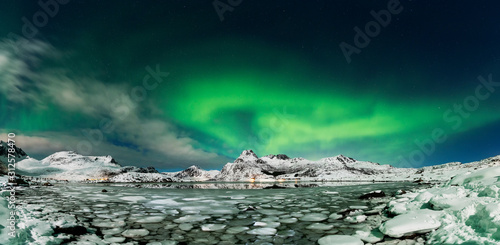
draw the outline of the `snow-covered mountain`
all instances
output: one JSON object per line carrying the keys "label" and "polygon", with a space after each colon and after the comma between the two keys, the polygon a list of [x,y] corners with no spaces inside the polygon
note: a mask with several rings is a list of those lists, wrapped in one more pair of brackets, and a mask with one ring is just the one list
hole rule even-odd
{"label": "snow-covered mountain", "polygon": [[172,182],[171,178],[163,174],[159,173],[155,173],[133,172],[124,172],[126,173],[122,173],[115,175],[109,175],[112,177],[109,177],[108,181],[113,182],[131,182],[142,183],[163,182]]}
{"label": "snow-covered mountain", "polygon": [[168,182],[173,180],[161,174],[152,167],[143,168],[132,166],[127,166],[123,167],[119,164],[110,156],[84,156],[71,151],[61,151],[53,154],[41,160],[34,159],[29,157],[24,160],[20,161],[16,164],[16,173],[20,175],[54,179],[59,180],[77,181],[92,180],[105,180],[115,182]]}
{"label": "snow-covered mountain", "polygon": [[109,174],[119,172],[122,167],[110,156],[83,156],[71,151],[61,151],[53,154],[41,160],[41,161],[31,158],[21,161],[17,163],[17,173],[22,175],[65,180],[74,180],[81,181],[87,179],[98,179],[107,178]]}
{"label": "snow-covered mountain", "polygon": [[[8,151],[10,147],[8,146],[7,142],[1,141],[0,142],[0,174],[6,174],[8,171],[8,156],[9,152]],[[14,145],[13,147],[14,151],[14,152],[9,154],[14,155],[15,163],[30,157],[23,151],[23,150]]]}
{"label": "snow-covered mountain", "polygon": [[390,176],[401,175],[408,176],[417,170],[414,169],[407,169],[395,168],[389,165],[381,165],[376,163],[364,161],[358,161],[352,158],[341,155],[321,159],[317,161],[312,161],[302,158],[290,158],[284,154],[274,155],[270,155],[259,158],[252,150],[246,150],[232,163],[226,164],[221,171],[215,178],[221,181],[246,181],[250,180],[271,181],[282,179],[294,179],[319,181],[328,180],[377,180],[390,179]]}
{"label": "snow-covered mountain", "polygon": [[415,177],[423,180],[424,181],[446,181],[450,180],[453,176],[470,173],[478,170],[490,167],[495,167],[500,166],[500,155],[492,157],[478,161],[467,163],[453,162],[444,164],[425,167],[418,169],[415,173]]}
{"label": "snow-covered mountain", "polygon": [[173,177],[171,178],[177,181],[200,181],[215,180],[215,176],[219,174],[221,172],[217,170],[209,170],[209,171],[201,169],[199,166],[193,165],[186,169],[178,172],[167,173],[163,173]]}
{"label": "snow-covered mountain", "polygon": [[[72,181],[97,180],[107,180],[113,182],[145,182],[198,181],[267,181],[290,180],[315,181],[448,181],[452,176],[487,167],[500,166],[500,156],[490,158],[475,162],[464,164],[456,162],[416,169],[412,168],[396,168],[389,165],[383,165],[367,161],[360,161],[341,155],[321,159],[317,161],[313,161],[302,158],[291,158],[283,154],[265,156],[260,158],[251,150],[245,150],[234,162],[226,164],[221,171],[214,170],[206,171],[194,165],[182,171],[161,173],[152,167],[144,168],[129,166],[122,167],[110,156],[84,156],[71,151],[57,152],[41,160],[31,158],[21,149],[16,147],[16,173],[21,175]],[[8,146],[5,142],[0,142],[0,159],[5,172]]]}

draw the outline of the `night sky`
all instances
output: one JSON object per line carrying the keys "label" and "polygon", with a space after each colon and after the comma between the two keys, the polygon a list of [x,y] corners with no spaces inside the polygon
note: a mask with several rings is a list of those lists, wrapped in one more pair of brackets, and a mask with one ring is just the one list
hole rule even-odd
{"label": "night sky", "polygon": [[17,133],[18,146],[34,157],[40,159],[57,151],[74,150],[85,155],[111,155],[122,165],[153,166],[161,170],[179,170],[194,164],[207,169],[220,169],[227,161],[232,161],[245,149],[253,149],[259,156],[281,153],[313,160],[341,154],[358,159],[405,167],[418,167],[455,161],[468,162],[500,154],[498,139],[500,132],[500,5],[494,1],[291,1],[287,0],[265,1],[236,0],[204,1],[50,1],[48,7],[27,0],[0,2],[0,137],[5,141],[9,132]]}

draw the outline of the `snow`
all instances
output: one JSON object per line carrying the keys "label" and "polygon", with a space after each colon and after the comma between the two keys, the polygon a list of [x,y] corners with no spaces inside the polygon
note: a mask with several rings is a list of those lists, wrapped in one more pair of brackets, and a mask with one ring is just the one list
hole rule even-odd
{"label": "snow", "polygon": [[490,181],[486,184],[492,184],[496,182],[495,178],[499,176],[500,176],[500,167],[491,167],[493,168],[489,168],[476,171],[472,173],[469,172],[461,175],[457,176],[451,180],[449,184],[451,185],[455,185],[471,187],[475,187],[476,185],[485,184],[485,181]]}
{"label": "snow", "polygon": [[359,238],[363,241],[368,243],[372,243],[372,244],[383,240],[384,236],[379,230],[376,229],[371,231],[362,230],[358,230],[354,236]]}
{"label": "snow", "polygon": [[416,234],[421,233],[425,233],[436,229],[441,226],[441,222],[439,221],[439,217],[442,213],[440,211],[426,210],[419,210],[406,213],[398,216],[386,222],[379,227],[380,231],[386,235],[397,238],[408,235]]}
{"label": "snow", "polygon": [[16,170],[19,174],[38,177],[58,179],[62,180],[81,181],[94,178],[102,178],[106,176],[106,172],[118,171],[121,167],[121,166],[117,164],[111,156],[83,156],[71,151],[63,151],[52,154],[40,161],[30,158],[17,162],[16,166]]}
{"label": "snow", "polygon": [[201,168],[195,165],[193,165],[182,171],[176,172],[167,172],[161,173],[169,177],[174,180],[184,182],[198,182],[212,180],[216,178],[214,177],[220,173],[220,171],[216,170],[209,170],[209,171],[201,169]]}
{"label": "snow", "polygon": [[242,160],[240,161],[253,161],[258,159],[257,155],[251,150],[244,150],[237,160],[240,159]]}
{"label": "snow", "polygon": [[8,208],[8,203],[7,199],[3,197],[3,194],[0,200],[0,225],[3,229],[0,229],[0,244],[9,244],[8,239],[9,239],[9,235],[8,234],[9,230],[8,225],[9,227],[9,220],[8,222],[10,210]]}
{"label": "snow", "polygon": [[368,216],[362,215],[358,215],[356,216],[352,216],[346,217],[345,221],[352,223],[360,223],[365,221],[367,217]]}
{"label": "snow", "polygon": [[430,231],[427,236],[429,244],[459,244],[463,243],[478,244],[500,244],[500,197],[498,192],[500,185],[500,170],[498,166],[499,156],[467,164],[451,164],[445,168],[435,168],[434,170],[448,172],[447,175],[458,174],[446,183],[435,186],[431,188],[404,194],[389,203],[388,208],[389,212],[399,215],[381,225],[379,228],[383,233],[392,237],[399,237],[410,234]]}
{"label": "snow", "polygon": [[109,178],[110,183],[111,182],[129,182],[127,183],[133,182],[137,183],[152,182],[171,182],[171,179],[167,176],[163,174],[157,173],[146,173],[130,172],[126,172],[128,173],[123,173]]}
{"label": "snow", "polygon": [[[84,156],[71,151],[61,151],[53,154],[41,160],[27,157],[27,158],[16,163],[16,173],[26,176],[32,176],[36,178],[46,178],[56,180],[74,182],[79,182],[87,180],[117,182],[171,182],[172,180],[168,175],[158,173],[153,167],[141,168],[131,166],[123,167],[118,164],[111,156]],[[211,176],[217,173],[210,172]]]}
{"label": "snow", "polygon": [[[225,181],[253,181],[258,182],[292,180],[299,179],[303,181],[357,180],[360,181],[370,181],[374,180],[381,181],[407,180],[417,169],[405,169],[397,168],[387,165],[382,165],[375,163],[363,161],[359,161],[342,155],[321,159],[317,161],[312,161],[302,158],[290,158],[284,155],[270,155],[259,158],[250,150],[246,150],[232,163],[227,163],[215,178],[216,180]],[[326,194],[337,194],[334,192]]]}

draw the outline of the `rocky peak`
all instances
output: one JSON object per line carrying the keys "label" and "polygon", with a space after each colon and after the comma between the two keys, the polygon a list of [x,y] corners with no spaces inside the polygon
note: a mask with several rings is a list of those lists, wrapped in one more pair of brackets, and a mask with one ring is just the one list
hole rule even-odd
{"label": "rocky peak", "polygon": [[283,154],[280,154],[276,155],[276,158],[282,160],[286,160],[290,159],[287,155]]}
{"label": "rocky peak", "polygon": [[120,172],[123,173],[135,172],[140,173],[160,173],[153,167],[147,167],[145,168],[141,167],[129,166],[125,166],[120,169]]}
{"label": "rocky peak", "polygon": [[255,161],[259,158],[258,157],[252,150],[244,150],[236,160],[235,162],[237,163],[238,162],[251,161]]}
{"label": "rocky peak", "polygon": [[356,160],[352,158],[342,155],[339,155],[335,157],[337,161],[338,161],[344,164],[349,163],[357,162],[356,161]]}
{"label": "rocky peak", "polygon": [[275,155],[271,154],[266,156],[264,156],[270,159],[274,159],[285,160],[291,159],[287,156],[288,155],[282,154]]}
{"label": "rocky peak", "polygon": [[[9,147],[7,142],[1,141],[0,142],[0,156],[5,157],[7,157],[9,153],[8,150],[11,147]],[[13,155],[17,158],[23,158],[27,157],[27,154],[20,148],[14,145],[13,149],[14,147],[15,152]]]}
{"label": "rocky peak", "polygon": [[182,171],[198,171],[202,169],[200,167],[196,165],[193,165],[184,170]]}
{"label": "rocky peak", "polygon": [[100,166],[104,166],[121,167],[121,165],[117,163],[113,157],[109,156],[84,156],[77,153],[73,151],[60,151],[62,152],[57,152],[43,159],[41,163],[46,163],[55,166],[62,166],[73,167],[91,165]]}
{"label": "rocky peak", "polygon": [[197,177],[202,175],[203,174],[203,170],[199,167],[195,165],[193,165],[187,168],[188,169],[183,170],[175,175],[174,177],[180,178],[191,177]]}
{"label": "rocky peak", "polygon": [[356,162],[356,160],[352,158],[342,155],[338,155],[334,157],[332,157],[324,158],[319,161],[328,163],[337,164],[341,164],[346,165],[344,164]]}

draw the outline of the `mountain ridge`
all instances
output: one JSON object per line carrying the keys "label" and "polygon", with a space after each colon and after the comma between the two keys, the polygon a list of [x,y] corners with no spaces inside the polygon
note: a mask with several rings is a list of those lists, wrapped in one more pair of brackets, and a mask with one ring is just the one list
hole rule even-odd
{"label": "mountain ridge", "polygon": [[[216,170],[203,170],[198,165],[193,165],[181,171],[160,173],[153,167],[144,168],[132,166],[121,166],[112,156],[84,156],[72,151],[65,151],[57,152],[41,160],[30,158],[22,149],[18,148],[19,160],[16,165],[16,172],[22,175],[76,181],[95,180],[99,179],[114,182],[140,182],[205,181],[277,181],[290,180],[313,181],[412,181],[423,179],[431,181],[451,178],[446,171],[463,172],[471,168],[481,168],[485,166],[500,165],[500,156],[493,157],[465,164],[456,162],[420,168],[397,168],[390,165],[384,165],[367,161],[360,161],[344,155],[322,158],[316,161],[312,161],[301,157],[291,158],[285,154],[267,155],[259,158],[252,150],[244,150],[235,161],[225,164],[220,171]],[[0,153],[5,152],[6,143],[2,141]]]}
{"label": "mountain ridge", "polygon": [[216,177],[217,180],[228,181],[263,180],[298,179],[317,180],[318,176],[321,179],[329,179],[328,175],[332,175],[332,171],[342,171],[343,175],[338,175],[335,177],[354,177],[354,175],[372,175],[380,173],[383,171],[394,171],[397,169],[389,165],[382,165],[375,163],[364,161],[358,161],[353,158],[342,155],[331,157],[323,158],[317,161],[313,161],[302,158],[291,158],[284,154],[272,155],[268,155],[260,158],[251,150],[244,150],[236,160],[232,163],[227,163]]}

